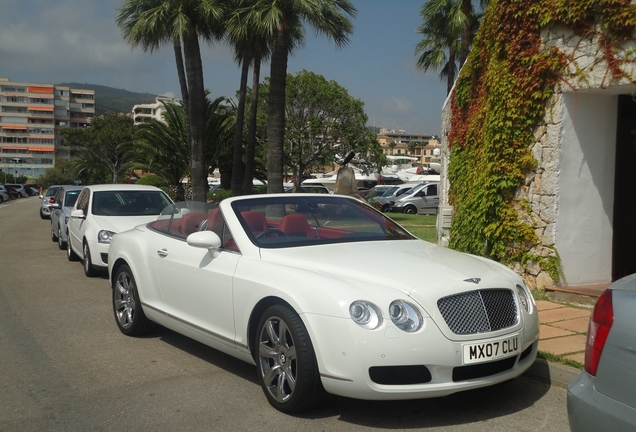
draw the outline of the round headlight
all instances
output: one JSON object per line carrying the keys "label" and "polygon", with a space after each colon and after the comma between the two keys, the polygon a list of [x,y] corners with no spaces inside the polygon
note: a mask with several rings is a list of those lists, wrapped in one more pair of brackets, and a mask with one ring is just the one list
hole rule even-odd
{"label": "round headlight", "polygon": [[112,237],[115,233],[112,232],[107,230],[100,230],[98,234],[98,242],[101,243],[110,243]]}
{"label": "round headlight", "polygon": [[389,307],[389,314],[392,321],[399,329],[410,333],[418,331],[423,326],[423,319],[421,314],[415,306],[403,300],[394,300]]}
{"label": "round headlight", "polygon": [[519,297],[519,301],[521,305],[526,311],[526,312],[530,313],[532,309],[533,300],[529,293],[520,285],[516,285],[517,291]]}
{"label": "round headlight", "polygon": [[352,303],[349,308],[350,315],[353,321],[355,322],[363,328],[372,330],[380,326],[382,319],[381,311],[373,304],[369,302],[359,300]]}

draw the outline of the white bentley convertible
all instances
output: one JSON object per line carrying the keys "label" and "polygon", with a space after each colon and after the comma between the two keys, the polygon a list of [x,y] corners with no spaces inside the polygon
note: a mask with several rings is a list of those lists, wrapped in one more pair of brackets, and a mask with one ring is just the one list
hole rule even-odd
{"label": "white bentley convertible", "polygon": [[281,194],[248,196],[225,199],[217,206],[200,203],[180,203],[167,207],[155,221],[113,236],[108,261],[116,323],[125,335],[139,335],[155,322],[257,366],[258,378],[271,405],[284,412],[297,412],[314,406],[325,392],[360,399],[407,399],[435,397],[503,382],[522,374],[536,359],[539,331],[536,303],[520,277],[502,264],[421,241],[381,213],[362,202],[345,196],[322,194]]}

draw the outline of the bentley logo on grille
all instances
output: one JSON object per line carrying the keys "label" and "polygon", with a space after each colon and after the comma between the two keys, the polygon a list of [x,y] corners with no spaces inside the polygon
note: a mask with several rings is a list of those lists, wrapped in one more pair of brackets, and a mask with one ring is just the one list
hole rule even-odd
{"label": "bentley logo on grille", "polygon": [[466,282],[471,282],[478,285],[481,280],[481,278],[471,278],[463,280]]}

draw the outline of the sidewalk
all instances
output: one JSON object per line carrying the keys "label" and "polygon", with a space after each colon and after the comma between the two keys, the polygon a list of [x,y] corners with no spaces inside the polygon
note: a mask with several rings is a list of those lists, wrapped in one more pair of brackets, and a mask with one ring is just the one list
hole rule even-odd
{"label": "sidewalk", "polygon": [[589,319],[592,309],[582,309],[542,300],[536,302],[539,313],[540,327],[540,332],[539,351],[550,353],[556,355],[562,356],[567,359],[576,361],[583,364]]}
{"label": "sidewalk", "polygon": [[[549,301],[541,300],[536,302],[539,315],[540,327],[539,351],[555,355],[584,364],[586,337],[589,318],[593,307],[583,309]],[[536,379],[558,386],[566,388],[571,380],[575,378],[581,371],[580,369],[556,363],[548,362],[542,359],[537,359],[533,365],[525,374]],[[591,297],[590,303],[594,303],[596,299]]]}

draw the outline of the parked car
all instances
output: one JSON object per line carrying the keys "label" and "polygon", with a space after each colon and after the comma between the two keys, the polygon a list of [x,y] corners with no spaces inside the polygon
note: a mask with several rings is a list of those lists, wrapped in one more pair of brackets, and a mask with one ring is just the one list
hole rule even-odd
{"label": "parked car", "polygon": [[54,202],[50,204],[51,234],[52,241],[57,242],[60,249],[62,250],[66,249],[68,236],[67,225],[70,214],[81,191],[84,186],[73,186],[67,185],[59,188],[54,198]]}
{"label": "parked car", "polygon": [[40,210],[39,212],[42,219],[50,219],[50,205],[54,200],[55,195],[62,185],[53,185],[49,187],[43,195],[40,195],[40,199],[42,200]]}
{"label": "parked car", "polygon": [[391,207],[391,212],[397,212],[409,214],[437,214],[439,203],[439,182],[428,182],[424,186],[406,193],[397,199]]}
{"label": "parked car", "polygon": [[391,209],[391,207],[398,198],[404,194],[410,191],[414,188],[419,188],[423,186],[423,183],[403,183],[405,184],[395,185],[386,190],[381,196],[377,196],[373,199],[373,203],[384,212],[389,212]]}
{"label": "parked car", "polygon": [[7,193],[9,194],[11,200],[12,199],[16,199],[21,198],[21,194],[14,188],[11,185],[5,184],[4,187]]}
{"label": "parked car", "polygon": [[[279,194],[232,197],[221,201],[217,208],[197,202],[195,206],[179,203],[164,210],[156,221],[113,236],[108,257],[115,320],[121,332],[130,336],[142,334],[155,322],[256,366],[258,380],[270,404],[282,412],[296,412],[311,408],[324,392],[360,399],[388,400],[436,397],[503,382],[522,374],[536,359],[539,331],[537,312],[531,293],[517,274],[501,264],[422,241],[364,202],[341,194]],[[386,268],[418,268],[417,278],[410,272],[387,272]],[[368,266],[382,256],[382,266]]]}
{"label": "parked car", "polygon": [[[309,193],[325,193],[327,194],[332,193],[327,187],[319,185],[301,185],[300,187],[300,191],[298,192]],[[284,185],[284,191],[289,193],[293,191],[293,186],[290,186]]]}
{"label": "parked car", "polygon": [[587,335],[587,342],[585,356],[585,369],[568,385],[567,406],[570,427],[573,432],[584,431],[636,431],[636,376],[634,369],[636,362],[636,299],[636,273],[612,283],[598,300],[591,315]]}
{"label": "parked car", "polygon": [[0,203],[3,203],[4,201],[8,201],[10,198],[9,194],[7,193],[5,189],[0,188]]}
{"label": "parked car", "polygon": [[115,234],[132,228],[137,225],[156,220],[162,209],[173,202],[167,194],[157,187],[131,184],[108,184],[102,185],[84,186],[76,201],[68,222],[67,257],[69,261],[83,260],[85,274],[89,277],[95,276],[99,271],[108,269],[108,251],[111,240]]}
{"label": "parked car", "polygon": [[17,192],[6,185],[2,184],[0,184],[0,192],[3,196],[3,200],[10,200],[18,198],[19,196]]}
{"label": "parked car", "polygon": [[7,184],[7,185],[18,192],[21,198],[25,198],[31,196],[29,190],[28,192],[24,185],[20,184]]}
{"label": "parked car", "polygon": [[24,186],[30,196],[37,196],[40,194],[39,187],[38,185],[29,184],[25,184]]}

